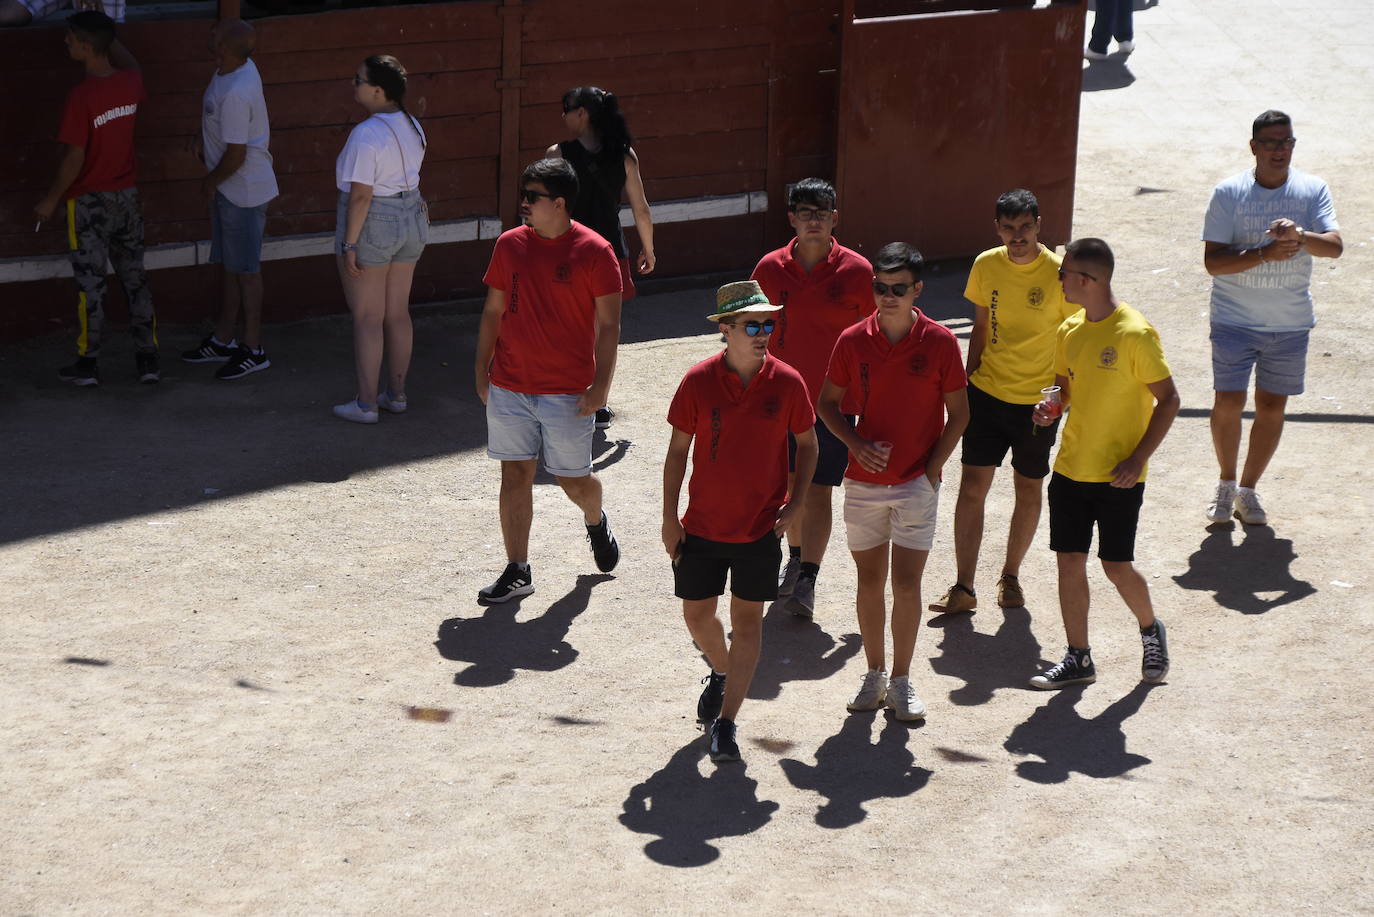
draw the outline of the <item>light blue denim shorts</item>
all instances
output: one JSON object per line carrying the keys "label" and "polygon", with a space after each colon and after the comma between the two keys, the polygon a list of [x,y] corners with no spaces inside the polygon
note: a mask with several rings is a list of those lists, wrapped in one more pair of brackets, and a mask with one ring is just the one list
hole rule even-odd
{"label": "light blue denim shorts", "polygon": [[232,203],[221,193],[217,191],[211,204],[212,230],[209,263],[222,263],[227,272],[233,274],[255,274],[260,272],[260,262],[265,228],[266,204],[255,207],[240,207]]}
{"label": "light blue denim shorts", "polygon": [[542,450],[544,466],[549,473],[558,477],[582,477],[591,473],[595,415],[577,416],[577,394],[555,394],[531,395],[514,392],[492,384],[489,389],[486,411],[488,430],[488,456],[499,461],[523,461],[537,458]]}
{"label": "light blue denim shorts", "polygon": [[[395,262],[417,262],[428,241],[429,229],[428,218],[418,189],[386,197],[374,196],[358,240],[357,263],[364,266],[380,266]],[[337,208],[336,237],[335,252],[341,252],[347,227],[348,192],[340,192]]]}
{"label": "light blue denim shorts", "polygon": [[1212,324],[1211,329],[1212,357],[1215,392],[1247,391],[1253,366],[1257,388],[1276,395],[1288,396],[1301,394],[1304,389],[1305,369],[1309,330],[1285,332],[1262,332],[1235,326]]}

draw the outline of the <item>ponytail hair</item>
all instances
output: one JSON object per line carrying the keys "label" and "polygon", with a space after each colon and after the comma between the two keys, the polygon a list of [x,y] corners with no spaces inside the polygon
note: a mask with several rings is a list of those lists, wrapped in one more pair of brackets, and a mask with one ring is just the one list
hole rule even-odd
{"label": "ponytail hair", "polygon": [[618,100],[614,94],[599,88],[583,86],[570,90],[563,97],[563,108],[565,112],[581,107],[587,110],[591,127],[601,142],[603,152],[608,155],[613,154],[620,158],[628,154],[633,140],[625,118],[619,106]]}
{"label": "ponytail hair", "polygon": [[385,54],[369,56],[364,62],[368,77],[368,81],[382,90],[386,99],[395,104],[411,123],[423,147],[427,146],[424,135],[420,129],[417,120],[407,111],[404,100],[407,84],[407,71],[395,56]]}

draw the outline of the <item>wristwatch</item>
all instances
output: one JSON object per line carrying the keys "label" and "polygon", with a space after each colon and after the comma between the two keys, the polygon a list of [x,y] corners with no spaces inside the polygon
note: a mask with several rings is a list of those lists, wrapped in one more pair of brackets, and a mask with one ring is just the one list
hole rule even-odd
{"label": "wristwatch", "polygon": [[1303,227],[1297,227],[1297,233],[1299,237],[1299,243],[1300,247],[1305,247],[1307,232]]}
{"label": "wristwatch", "polygon": [[350,243],[345,241],[341,245],[341,254],[351,251],[355,251],[359,248],[357,243]]}

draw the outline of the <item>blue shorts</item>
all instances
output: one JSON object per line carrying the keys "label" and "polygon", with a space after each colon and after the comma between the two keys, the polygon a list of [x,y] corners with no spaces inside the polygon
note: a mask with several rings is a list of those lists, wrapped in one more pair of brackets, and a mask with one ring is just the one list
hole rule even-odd
{"label": "blue shorts", "polygon": [[1212,324],[1211,332],[1214,390],[1218,392],[1246,391],[1249,386],[1251,368],[1255,369],[1256,387],[1276,395],[1288,396],[1301,394],[1304,389],[1305,366],[1309,335],[1309,330],[1285,332],[1262,332],[1235,326]]}
{"label": "blue shorts", "polygon": [[555,394],[533,395],[514,392],[492,384],[489,389],[486,411],[488,430],[488,456],[499,461],[525,461],[537,458],[542,450],[544,466],[549,473],[558,477],[583,477],[591,473],[595,415],[577,416],[577,403],[580,396],[575,394]]}
{"label": "blue shorts", "polygon": [[259,274],[266,215],[266,204],[255,207],[238,207],[217,191],[211,206],[211,237],[210,263],[222,263],[226,272],[234,274]]}
{"label": "blue shorts", "polygon": [[[384,197],[374,196],[358,239],[357,263],[362,266],[376,267],[395,262],[417,262],[428,241],[429,228],[428,215],[418,191],[404,191],[397,195]],[[347,226],[348,192],[340,192],[337,208],[336,237],[336,252],[342,253]]]}

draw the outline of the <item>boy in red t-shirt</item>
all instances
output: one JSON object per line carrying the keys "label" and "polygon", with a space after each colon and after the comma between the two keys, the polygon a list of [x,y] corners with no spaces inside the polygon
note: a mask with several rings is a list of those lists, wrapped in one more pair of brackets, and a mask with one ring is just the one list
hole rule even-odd
{"label": "boy in red t-shirt", "polygon": [[[969,415],[965,373],[957,340],[951,332],[922,314],[914,304],[921,291],[922,255],[908,244],[891,242],[877,253],[873,286],[878,312],[842,333],[836,343],[817,409],[852,453],[846,473],[844,515],[850,548],[857,567],[857,616],[868,666],[858,695],[848,704],[849,710],[874,710],[886,703],[899,721],[923,720],[926,708],[910,683],[910,667],[922,611],[920,583],[936,523],[941,469],[963,434]],[[892,619],[893,656],[890,682],[885,663],[885,586],[890,568],[893,588]],[[840,404],[854,404],[860,413],[856,428],[840,424]]]}
{"label": "boy in red t-shirt", "polygon": [[[743,281],[719,288],[716,311],[707,318],[718,323],[727,347],[722,352],[694,366],[681,380],[667,416],[673,429],[664,466],[663,544],[673,563],[676,595],[681,599],[688,630],[712,668],[698,702],[698,721],[710,724],[710,756],[715,762],[739,760],[734,720],[750,685],[760,652],[764,603],[777,599],[781,536],[802,506],[818,454],[811,401],[800,373],[768,354],[768,342],[776,324],[771,314],[783,307],[771,304],[755,281]],[[731,591],[731,642],[727,645],[724,628],[716,616],[717,601],[724,591],[728,573]],[[690,450],[693,462],[687,511],[680,520],[677,511]],[[788,494],[788,433],[797,440],[794,492]]]}
{"label": "boy in red t-shirt", "polygon": [[144,229],[134,167],[134,123],[139,104],[146,98],[141,75],[131,55],[116,40],[114,21],[101,12],[83,11],[69,16],[65,41],[71,58],[83,64],[87,76],[67,97],[57,139],[64,147],[56,176],[46,196],[33,208],[40,221],[50,219],[60,202],[65,200],[73,273],[80,292],[78,313],[80,321],[76,363],[59,369],[59,377],[83,387],[99,385],[98,363],[104,318],[105,272],[107,260],[119,275],[129,303],[132,335],[136,346],[136,368],[140,382],[153,383],[160,381],[154,311],[143,263]]}
{"label": "boy in red t-shirt", "polygon": [[497,241],[484,281],[489,289],[481,319],[475,364],[476,392],[486,406],[489,457],[501,461],[500,520],[508,564],[495,582],[479,591],[479,602],[500,603],[535,591],[528,553],[533,511],[533,485],[539,454],[568,497],[581,509],[597,568],[608,573],[618,564],[620,550],[602,506],[602,485],[591,469],[595,410],[606,404],[614,370],[620,327],[621,271],[609,242],[568,215],[579,191],[576,173],[565,159],[543,159],[528,166],[522,175],[521,212],[526,224],[503,233]]}
{"label": "boy in red t-shirt", "polygon": [[[788,190],[788,220],[797,237],[760,259],[752,274],[770,300],[785,306],[769,345],[770,353],[796,369],[806,382],[813,406],[819,396],[834,343],[843,330],[873,313],[872,266],[865,257],[839,243],[832,234],[839,221],[835,189],[828,181],[807,177]],[[848,455],[842,442],[819,417],[815,428],[820,456],[807,499],[788,533],[789,553],[780,584],[780,597],[791,614],[810,619],[814,614],[816,581],[831,535],[833,490],[842,483]],[[844,417],[845,424],[853,426],[853,417]]]}

